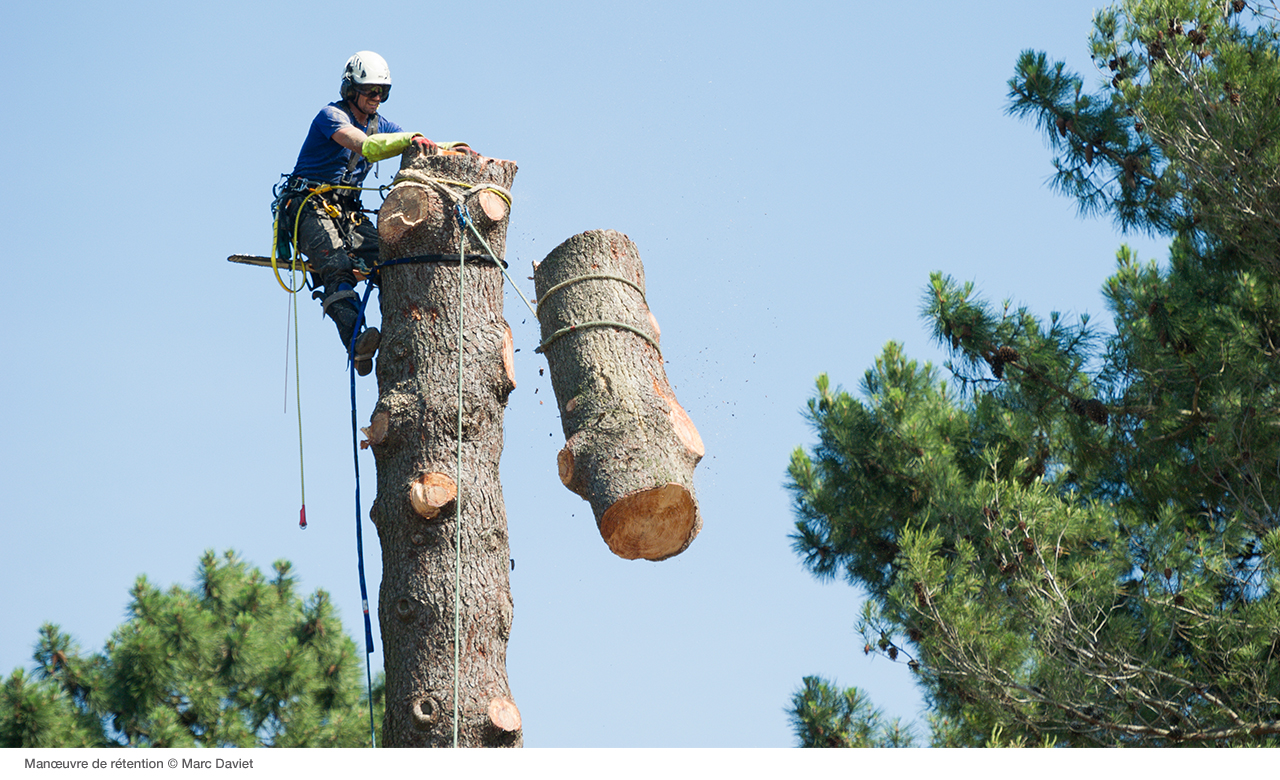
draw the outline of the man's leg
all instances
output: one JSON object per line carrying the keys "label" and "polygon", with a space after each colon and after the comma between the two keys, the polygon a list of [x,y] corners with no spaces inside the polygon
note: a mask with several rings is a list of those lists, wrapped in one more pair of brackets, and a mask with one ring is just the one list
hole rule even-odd
{"label": "man's leg", "polygon": [[[352,227],[349,233],[349,251],[363,266],[363,271],[367,271],[375,266],[378,261],[378,230],[366,219],[362,218],[360,222]],[[372,360],[380,343],[380,333],[377,328],[366,327],[356,339],[353,357],[357,371],[362,376],[368,374],[372,369]]]}
{"label": "man's leg", "polygon": [[299,251],[305,254],[320,283],[323,292],[316,295],[322,302],[323,311],[335,322],[344,350],[348,349],[355,331],[359,309],[359,298],[354,288],[356,283],[352,259],[347,252],[341,234],[331,218],[307,207],[301,216],[298,231]]}

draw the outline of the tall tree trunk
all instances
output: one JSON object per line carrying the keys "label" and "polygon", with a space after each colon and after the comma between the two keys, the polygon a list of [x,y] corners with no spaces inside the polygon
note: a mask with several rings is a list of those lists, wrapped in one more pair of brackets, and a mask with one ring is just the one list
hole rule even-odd
{"label": "tall tree trunk", "polygon": [[467,230],[465,266],[459,267],[459,246],[464,237],[455,218],[451,190],[467,197],[470,214],[499,257],[504,254],[508,203],[493,192],[438,184],[437,179],[510,188],[516,164],[473,155],[428,155],[415,148],[405,153],[397,183],[378,215],[382,263],[380,299],[384,334],[377,362],[379,397],[367,435],[376,457],[378,494],[370,511],[381,541],[384,568],[378,607],[387,673],[383,744],[390,747],[442,747],[454,744],[455,722],[458,746],[521,746],[521,721],[507,681],[506,650],[512,618],[507,525],[498,468],[503,442],[503,412],[513,386],[511,331],[502,315],[503,285],[500,268],[478,256],[484,251]]}

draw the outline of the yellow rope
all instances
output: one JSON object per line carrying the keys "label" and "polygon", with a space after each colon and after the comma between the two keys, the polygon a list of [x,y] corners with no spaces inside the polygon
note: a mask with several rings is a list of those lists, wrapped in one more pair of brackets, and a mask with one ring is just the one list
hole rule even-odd
{"label": "yellow rope", "polygon": [[392,187],[407,183],[426,186],[427,182],[460,187],[467,189],[476,189],[482,191],[490,191],[498,195],[511,207],[512,201],[509,193],[499,186],[490,184],[474,184],[453,180],[428,177],[415,177],[401,176],[392,181]]}
{"label": "yellow rope", "polygon": [[[300,254],[298,246],[298,236],[300,225],[300,219],[307,201],[314,196],[334,190],[346,190],[369,191],[379,188],[369,188],[346,185],[335,185],[326,183],[310,189],[309,193],[304,197],[296,212],[292,234],[293,257],[291,261],[291,271],[296,271]],[[284,283],[279,271],[277,257],[279,222],[279,213],[273,223],[273,238],[271,254],[271,265],[277,281],[287,293],[294,294],[300,291],[305,284],[305,277],[302,285],[295,289]],[[329,217],[337,218],[340,214],[336,207],[326,203],[322,203]]]}

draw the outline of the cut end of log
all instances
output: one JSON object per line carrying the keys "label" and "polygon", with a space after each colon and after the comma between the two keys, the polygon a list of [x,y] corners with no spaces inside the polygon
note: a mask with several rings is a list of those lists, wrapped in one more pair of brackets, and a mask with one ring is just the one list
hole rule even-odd
{"label": "cut end of log", "polygon": [[643,559],[656,561],[671,557],[683,551],[698,533],[698,515],[696,502],[688,489],[676,482],[631,494],[615,502],[604,514],[599,523],[600,534],[613,553],[627,560]]}
{"label": "cut end of log", "polygon": [[522,726],[521,716],[517,707],[513,701],[500,697],[490,699],[487,709],[487,713],[491,723],[495,728],[507,732],[518,732]]}
{"label": "cut end of log", "polygon": [[411,485],[409,493],[410,503],[417,514],[427,520],[435,519],[439,515],[442,508],[456,498],[457,490],[455,482],[445,474],[433,472],[423,475]]}

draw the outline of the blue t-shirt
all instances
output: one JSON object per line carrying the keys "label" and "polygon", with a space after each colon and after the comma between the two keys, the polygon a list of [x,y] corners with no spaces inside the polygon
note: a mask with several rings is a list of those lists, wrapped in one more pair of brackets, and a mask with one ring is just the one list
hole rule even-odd
{"label": "blue t-shirt", "polygon": [[368,127],[362,127],[355,122],[344,101],[339,101],[330,104],[321,110],[314,119],[298,156],[292,176],[335,184],[345,183],[357,186],[361,185],[370,168],[368,159],[361,158],[352,172],[350,178],[344,181],[348,164],[353,153],[332,139],[332,135],[343,127],[352,126],[365,131],[368,136],[377,133],[404,132],[401,127],[380,115],[375,115],[371,120]]}

